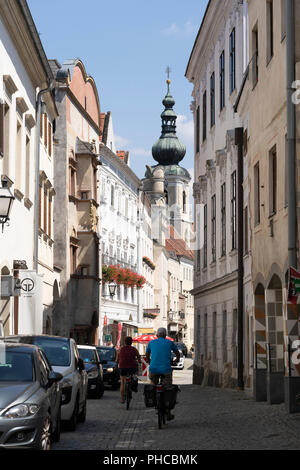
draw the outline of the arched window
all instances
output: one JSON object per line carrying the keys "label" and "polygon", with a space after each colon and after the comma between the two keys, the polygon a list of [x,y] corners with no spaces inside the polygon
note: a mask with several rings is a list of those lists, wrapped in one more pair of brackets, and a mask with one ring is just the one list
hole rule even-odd
{"label": "arched window", "polygon": [[111,185],[111,207],[114,207],[114,196],[115,190],[114,185]]}
{"label": "arched window", "polygon": [[182,206],[183,208],[183,212],[186,213],[186,193],[187,192],[183,191],[183,202]]}

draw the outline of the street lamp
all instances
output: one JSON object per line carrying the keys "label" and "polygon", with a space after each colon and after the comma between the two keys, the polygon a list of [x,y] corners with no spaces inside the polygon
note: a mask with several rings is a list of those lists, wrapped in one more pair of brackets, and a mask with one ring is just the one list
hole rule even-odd
{"label": "street lamp", "polygon": [[8,222],[9,220],[11,210],[13,202],[15,198],[12,194],[8,186],[8,183],[6,179],[2,179],[2,188],[0,188],[0,224],[2,224],[2,233],[4,229],[4,224]]}
{"label": "street lamp", "polygon": [[171,308],[169,311],[169,315],[170,321],[173,321],[173,317],[174,313]]}
{"label": "street lamp", "polygon": [[117,285],[114,281],[113,281],[108,284],[109,293],[112,298],[115,296]]}

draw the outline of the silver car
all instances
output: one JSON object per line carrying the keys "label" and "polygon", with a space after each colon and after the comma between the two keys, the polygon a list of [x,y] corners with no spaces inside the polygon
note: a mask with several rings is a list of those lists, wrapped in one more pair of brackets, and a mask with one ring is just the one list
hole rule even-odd
{"label": "silver car", "polygon": [[70,431],[75,431],[78,422],[83,423],[86,418],[86,406],[88,382],[87,374],[83,360],[80,358],[76,343],[73,339],[55,336],[45,335],[15,335],[4,338],[6,342],[13,343],[34,344],[41,348],[55,372],[62,374],[62,401],[61,418],[65,427]]}
{"label": "silver car", "polygon": [[62,378],[62,375],[53,371],[41,349],[35,346],[19,344],[8,344],[0,342],[0,448],[27,448],[43,450],[50,450],[52,441],[56,442],[60,439],[61,401],[61,388],[59,382]]}

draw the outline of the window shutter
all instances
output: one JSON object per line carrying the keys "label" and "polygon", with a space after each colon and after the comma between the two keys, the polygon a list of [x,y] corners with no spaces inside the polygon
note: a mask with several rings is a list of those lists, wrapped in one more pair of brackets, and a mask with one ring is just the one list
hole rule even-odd
{"label": "window shutter", "polygon": [[51,125],[52,124],[48,123],[48,151],[50,158],[52,155],[52,132]]}
{"label": "window shutter", "polygon": [[0,156],[3,156],[4,152],[4,104],[2,103],[0,103]]}

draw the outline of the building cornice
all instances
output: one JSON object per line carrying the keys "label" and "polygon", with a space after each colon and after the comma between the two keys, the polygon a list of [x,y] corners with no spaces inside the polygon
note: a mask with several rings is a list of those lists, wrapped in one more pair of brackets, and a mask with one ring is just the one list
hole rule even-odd
{"label": "building cornice", "polygon": [[33,21],[26,1],[22,0],[7,0],[0,2],[0,15],[5,25],[23,63],[32,82],[35,87],[47,86],[49,81],[53,76]]}
{"label": "building cornice", "polygon": [[141,181],[129,166],[104,144],[100,142],[100,157],[101,159],[101,154],[117,169],[127,176],[134,183],[137,188],[137,189],[141,188],[142,183]]}
{"label": "building cornice", "polygon": [[219,278],[211,282],[201,286],[195,288],[190,291],[191,294],[195,296],[201,296],[205,295],[211,291],[224,286],[231,283],[235,283],[237,281],[238,277],[238,271],[234,271],[234,272],[227,275],[221,278]]}

